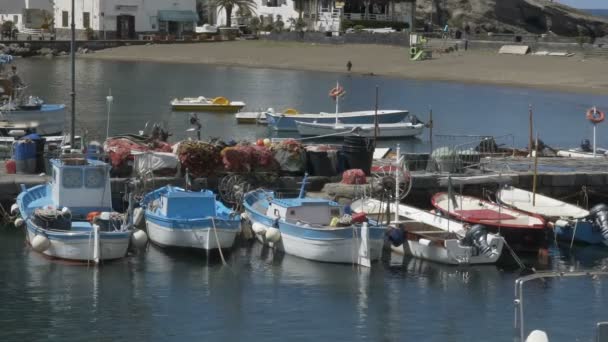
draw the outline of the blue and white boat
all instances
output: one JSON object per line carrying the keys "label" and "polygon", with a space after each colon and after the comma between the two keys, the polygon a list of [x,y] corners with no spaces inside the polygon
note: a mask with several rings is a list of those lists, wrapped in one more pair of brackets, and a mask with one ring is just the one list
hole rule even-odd
{"label": "blue and white boat", "polygon": [[[316,114],[293,114],[277,113],[273,111],[267,111],[265,114],[269,127],[277,131],[298,131],[296,121],[307,123],[334,124],[337,116],[340,123],[345,124],[374,124],[376,111],[374,110],[364,111],[341,112],[336,115],[335,113],[327,113],[323,112]],[[409,111],[405,110],[378,110],[377,115],[378,119],[378,123],[382,124],[397,123],[402,122],[409,115]]]}
{"label": "blue and white boat", "polygon": [[501,203],[516,209],[532,214],[536,214],[541,216],[547,220],[553,227],[554,233],[558,239],[568,241],[576,241],[591,244],[608,244],[608,206],[602,204],[598,204],[589,211],[574,205],[552,198],[539,194],[534,194],[528,191],[509,186],[500,190],[497,194],[497,200]]}
{"label": "blue and white boat", "polygon": [[163,247],[174,247],[195,248],[207,250],[231,248],[241,228],[241,218],[239,214],[228,208],[218,200],[212,191],[204,190],[198,192],[185,190],[181,188],[170,186],[165,186],[147,194],[142,200],[141,205],[145,212],[146,225],[150,240],[154,243]]}
{"label": "blue and white boat", "polygon": [[385,227],[344,221],[344,207],[335,202],[322,199],[303,197],[303,189],[298,198],[278,199],[273,191],[257,190],[245,194],[244,199],[244,205],[247,216],[252,224],[252,228],[258,240],[264,244],[291,255],[311,260],[323,262],[360,264],[369,267],[370,262],[380,259],[382,251],[385,232]]}
{"label": "blue and white boat", "polygon": [[100,161],[77,158],[51,159],[52,175],[49,183],[27,189],[22,185],[22,192],[18,195],[16,204],[11,208],[11,212],[20,216],[15,222],[16,227],[26,227],[27,240],[34,250],[50,257],[71,260],[97,262],[125,257],[131,240],[139,247],[148,241],[143,231],[134,231],[123,215],[112,211],[109,165]]}

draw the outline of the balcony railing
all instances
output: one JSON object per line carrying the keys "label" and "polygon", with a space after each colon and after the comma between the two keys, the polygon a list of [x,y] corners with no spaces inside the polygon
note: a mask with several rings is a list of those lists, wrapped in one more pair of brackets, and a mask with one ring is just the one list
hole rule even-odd
{"label": "balcony railing", "polygon": [[400,21],[398,20],[401,19],[396,16],[385,14],[373,14],[369,13],[366,17],[365,13],[344,13],[343,16],[345,19],[352,20],[361,20],[384,21]]}

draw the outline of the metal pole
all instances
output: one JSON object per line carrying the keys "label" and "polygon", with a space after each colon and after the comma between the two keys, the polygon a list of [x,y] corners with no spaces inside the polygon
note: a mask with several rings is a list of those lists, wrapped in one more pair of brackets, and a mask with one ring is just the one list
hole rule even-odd
{"label": "metal pole", "polygon": [[429,128],[429,132],[430,150],[431,155],[433,152],[433,124],[434,126],[433,119],[433,113],[432,108],[430,108],[429,119],[429,124],[428,122]]}
{"label": "metal pole", "polygon": [[339,122],[338,118],[339,112],[339,97],[340,97],[338,93],[339,87],[339,82],[337,82],[336,85],[336,94],[335,103],[336,101],[335,110],[335,125],[337,126]]}
{"label": "metal pole", "polygon": [[374,146],[376,146],[377,139],[379,127],[378,116],[378,109],[379,93],[379,89],[378,85],[376,85],[375,94],[375,106],[374,125]]}
{"label": "metal pole", "polygon": [[529,108],[529,153],[530,157],[532,157],[532,153],[533,137],[533,115],[532,106],[530,103]]}
{"label": "metal pole", "polygon": [[537,185],[537,181],[538,161],[538,133],[537,135],[535,147],[534,165],[533,184],[533,192],[532,203],[534,207],[535,205],[536,193]]}
{"label": "metal pole", "polygon": [[[596,130],[597,124],[594,123],[593,126],[593,156],[595,159],[596,155]],[[594,111],[593,116],[596,117],[597,111],[596,107],[594,107],[593,110]]]}
{"label": "metal pole", "polygon": [[71,114],[70,140],[70,148],[74,150],[75,134],[75,95],[76,97],[75,88],[75,0],[71,0],[71,42],[70,46],[71,60]]}
{"label": "metal pole", "polygon": [[109,94],[106,98],[107,104],[107,113],[106,132],[106,140],[108,139],[109,135],[110,120],[112,101],[113,103],[113,97],[111,93],[111,89],[109,90]]}
{"label": "metal pole", "polygon": [[397,144],[396,148],[396,152],[395,177],[395,211],[394,215],[395,219],[395,225],[397,225],[399,221],[399,214],[400,196],[399,192],[400,176],[400,169],[399,171],[401,154],[400,144]]}

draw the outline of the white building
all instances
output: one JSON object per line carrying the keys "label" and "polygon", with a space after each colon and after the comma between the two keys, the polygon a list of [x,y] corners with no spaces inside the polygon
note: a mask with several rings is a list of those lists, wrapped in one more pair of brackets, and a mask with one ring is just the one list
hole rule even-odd
{"label": "white building", "polygon": [[[307,30],[328,32],[329,31],[335,32],[341,30],[341,21],[346,20],[357,22],[373,21],[384,22],[388,27],[392,23],[407,24],[408,29],[414,27],[416,0],[352,0],[348,1],[332,0],[302,0],[302,17],[307,25]],[[291,23],[300,16],[296,9],[294,0],[255,0],[256,8],[254,15],[259,17],[263,23],[262,26],[277,20],[278,15],[285,24],[285,29],[289,29]],[[231,26],[246,24],[240,16],[236,7],[232,12]],[[226,25],[226,17],[224,9],[218,11],[216,24],[221,26]]]}
{"label": "white building", "polygon": [[11,21],[20,32],[24,32],[28,28],[33,28],[38,29],[41,22],[41,10],[52,11],[53,0],[0,0],[0,25],[7,21]]}
{"label": "white building", "polygon": [[[178,37],[194,31],[198,17],[196,13],[196,0],[75,0],[75,28],[77,32],[77,39],[139,39],[142,35],[157,34]],[[71,0],[55,0],[54,16],[55,30],[58,39],[68,39],[70,35],[71,15]]]}

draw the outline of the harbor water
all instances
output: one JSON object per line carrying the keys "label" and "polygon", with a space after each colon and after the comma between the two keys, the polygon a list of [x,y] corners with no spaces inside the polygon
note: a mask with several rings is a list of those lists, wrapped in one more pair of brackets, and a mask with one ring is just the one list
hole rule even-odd
{"label": "harbor water", "polygon": [[[452,267],[389,254],[369,269],[360,270],[352,266],[319,263],[274,253],[257,243],[240,242],[227,257],[225,267],[217,255],[207,258],[201,252],[162,250],[151,245],[147,251],[97,267],[48,260],[25,245],[23,232],[11,227],[0,227],[0,341],[73,341],[92,340],[115,341],[242,341],[514,341],[513,315],[514,283],[520,271],[507,266],[478,266]],[[333,104],[326,94],[338,79],[347,91],[342,110],[372,109],[374,105],[374,85],[380,86],[380,108],[407,108],[425,122],[432,105],[436,134],[510,135],[517,146],[526,146],[528,134],[528,104],[534,104],[536,129],[547,144],[558,146],[577,146],[582,138],[591,138],[591,128],[583,115],[591,105],[608,109],[608,97],[482,85],[413,81],[377,77],[295,71],[164,64],[78,60],[77,65],[77,92],[78,126],[88,129],[90,135],[101,139],[105,134],[106,111],[105,98],[110,88],[114,97],[110,134],[130,133],[143,128],[145,122],[165,122],[177,140],[187,135],[188,113],[172,113],[168,102],[175,97],[206,95],[247,101],[247,110],[270,107],[277,109],[296,108],[301,111],[332,111]],[[526,288],[526,327],[547,330],[552,341],[593,341],[597,321],[608,321],[608,279],[578,278],[529,283]],[[19,60],[22,78],[32,83],[29,90],[50,103],[69,103],[69,59],[44,60]],[[608,247],[575,245],[552,246],[545,261],[532,257],[524,260],[539,270],[598,269],[608,265]],[[262,126],[237,126],[232,116],[224,114],[201,114],[203,135],[235,140],[268,136],[269,132]],[[405,151],[429,151],[428,137],[400,142]],[[608,146],[608,139],[599,126],[599,145]]]}

